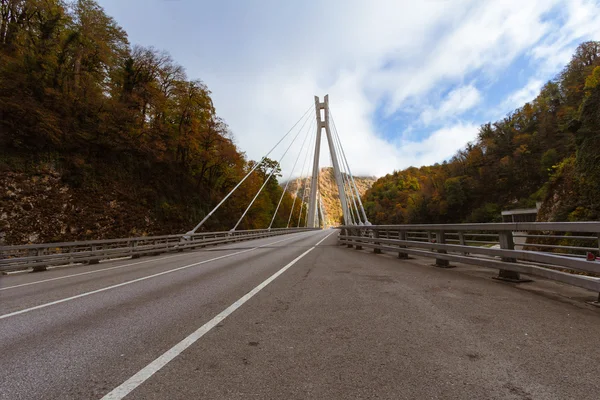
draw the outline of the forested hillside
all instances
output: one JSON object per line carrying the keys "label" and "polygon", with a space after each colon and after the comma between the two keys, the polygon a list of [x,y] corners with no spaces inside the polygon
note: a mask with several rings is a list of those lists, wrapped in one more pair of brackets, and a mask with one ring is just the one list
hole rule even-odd
{"label": "forested hillside", "polygon": [[481,126],[477,139],[455,155],[450,161],[430,166],[396,171],[378,180],[365,196],[367,212],[373,223],[435,223],[500,221],[500,210],[523,207],[533,207],[537,201],[543,203],[537,220],[546,221],[600,220],[600,42],[585,42],[578,47],[571,61],[555,79],[547,83],[536,98],[499,121]]}
{"label": "forested hillside", "polygon": [[[135,235],[187,232],[228,192],[253,165],[235,145],[227,125],[215,112],[208,87],[201,81],[189,78],[183,69],[166,53],[156,49],[130,45],[125,31],[92,0],[65,1],[57,0],[0,0],[0,242],[14,244],[32,242],[99,238]],[[205,226],[210,230],[231,228],[265,179],[270,164],[260,168]],[[267,227],[283,189],[273,178],[238,229]],[[285,226],[291,205],[291,196],[286,195],[275,226]]]}

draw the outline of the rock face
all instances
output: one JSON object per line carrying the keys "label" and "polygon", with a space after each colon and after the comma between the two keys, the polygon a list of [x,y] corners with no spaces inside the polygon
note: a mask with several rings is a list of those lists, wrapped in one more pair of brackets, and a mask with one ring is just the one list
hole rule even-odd
{"label": "rock face", "polygon": [[[319,191],[322,195],[325,216],[328,225],[339,225],[342,219],[342,213],[341,204],[339,198],[338,190],[332,167],[325,167],[320,169],[319,178]],[[354,177],[355,182],[361,197],[372,185],[376,181],[376,177]],[[298,189],[298,196],[302,198],[305,183],[293,180],[288,187],[288,191],[294,195]],[[310,189],[310,185],[311,177],[305,180],[307,189],[305,198],[307,202]]]}
{"label": "rock face", "polygon": [[547,185],[547,193],[538,212],[537,219],[538,222],[577,221],[582,220],[593,220],[588,214],[587,209],[580,206],[581,198],[581,183],[576,170],[575,158],[571,157],[563,161],[556,172],[551,178]]}
{"label": "rock face", "polygon": [[116,188],[100,188],[94,191],[75,189],[63,183],[60,173],[50,166],[37,168],[36,173],[13,172],[7,171],[0,174],[0,245],[82,240],[134,236],[142,235],[153,228],[154,223],[148,211],[126,193],[118,192]]}

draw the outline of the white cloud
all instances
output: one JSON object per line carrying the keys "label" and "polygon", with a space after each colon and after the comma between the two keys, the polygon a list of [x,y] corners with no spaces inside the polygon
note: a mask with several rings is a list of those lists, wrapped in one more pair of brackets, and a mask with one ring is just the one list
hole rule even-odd
{"label": "white cloud", "polygon": [[527,102],[531,102],[539,93],[545,83],[546,82],[536,78],[532,78],[524,87],[516,91],[507,97],[505,101],[502,104],[502,108],[505,110],[512,110],[522,106]]}
{"label": "white cloud", "polygon": [[563,7],[557,9],[564,20],[562,24],[555,23],[551,32],[539,45],[532,49],[532,54],[539,63],[540,69],[539,74],[544,76],[551,77],[569,62],[576,46],[583,40],[596,40],[600,39],[600,5],[597,1],[589,0],[568,0],[563,3]]}
{"label": "white cloud", "polygon": [[458,87],[451,91],[437,108],[428,107],[421,113],[420,118],[423,123],[427,125],[433,122],[442,123],[451,117],[457,117],[479,104],[481,100],[481,95],[478,89],[472,85]]}
{"label": "white cloud", "polygon": [[426,139],[422,141],[406,141],[401,144],[407,155],[400,163],[401,168],[413,165],[417,166],[424,165],[431,165],[435,163],[439,163],[450,158],[459,150],[463,148],[470,142],[476,139],[479,126],[472,124],[466,124],[460,123],[455,125],[437,130]]}
{"label": "white cloud", "polygon": [[547,81],[553,79],[571,59],[576,47],[584,40],[600,40],[600,5],[597,1],[589,0],[567,0],[556,10],[564,21],[560,24],[554,20],[551,32],[530,50],[535,62],[535,72],[529,79],[525,86],[510,94],[498,107],[499,114],[511,111],[533,100]]}
{"label": "white cloud", "polygon": [[[432,133],[411,127],[398,127],[395,139],[378,130],[374,118],[383,109],[387,118],[409,108],[425,122],[455,116],[478,105],[482,96],[474,85],[463,83],[476,77],[492,79],[519,55],[530,54],[554,71],[564,63],[564,54],[571,53],[573,40],[599,33],[597,4],[584,0],[499,0],[495,1],[457,0],[450,1],[350,0],[275,2],[264,0],[241,2],[134,0],[99,0],[130,34],[131,42],[167,49],[186,67],[190,76],[202,78],[209,85],[218,112],[230,125],[240,147],[253,159],[259,159],[297,119],[313,101],[313,96],[329,93],[333,113],[354,173],[380,175],[405,166],[432,163],[446,158],[474,137],[475,124],[455,118],[448,119],[453,125]],[[511,96],[514,102],[529,96],[535,85],[531,83],[522,91]],[[563,25],[548,17],[550,10],[564,13]],[[450,94],[437,105],[430,100],[447,90]],[[411,130],[412,141],[401,140],[401,132]],[[321,164],[328,164],[327,146],[323,146]],[[293,156],[282,165],[289,170]],[[144,10],[144,18],[138,18],[141,5]]]}

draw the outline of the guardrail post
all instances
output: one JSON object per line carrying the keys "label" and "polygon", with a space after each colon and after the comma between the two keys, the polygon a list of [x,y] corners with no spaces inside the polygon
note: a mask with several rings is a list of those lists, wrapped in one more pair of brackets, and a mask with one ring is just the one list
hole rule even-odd
{"label": "guardrail post", "polygon": [[[399,240],[405,241],[406,239],[406,232],[404,231],[400,231],[399,230],[398,235]],[[409,258],[408,254],[400,251],[398,254],[398,258],[401,259],[407,259]],[[399,245],[400,248],[406,248],[406,246],[404,245]]]}
{"label": "guardrail post", "polygon": [[[442,268],[450,268],[452,267],[449,262],[448,260],[436,258],[436,261],[435,266]],[[440,244],[444,244],[446,243],[445,238],[445,232],[443,231],[438,231],[434,234],[436,234],[436,242]],[[439,249],[441,250],[437,250],[437,253],[443,254],[447,254],[447,250],[443,250]],[[429,231],[427,236],[431,237],[431,233]]]}
{"label": "guardrail post", "polygon": [[[459,239],[459,244],[462,246],[466,246],[466,242],[464,233],[463,231],[459,231],[458,233]],[[466,252],[462,252],[462,255],[466,256],[467,255],[470,253]]]}
{"label": "guardrail post", "polygon": [[[88,261],[89,266],[90,265],[99,264],[99,258],[95,258]],[[91,249],[94,254],[93,254],[94,256],[97,249],[97,246],[92,244]]]}
{"label": "guardrail post", "polygon": [[340,234],[338,237],[338,239],[340,242],[339,244],[341,245],[345,245],[341,241],[345,239],[345,236],[347,236],[347,230],[345,229],[341,229]]}
{"label": "guardrail post", "polygon": [[[347,229],[346,231],[348,236],[350,236],[354,235],[354,229]],[[352,243],[348,243],[347,246],[348,248],[352,248],[354,247]],[[351,239],[346,239],[349,240]]]}
{"label": "guardrail post", "polygon": [[134,259],[140,258],[140,254],[136,254],[135,251],[138,245],[138,241],[134,240],[131,243],[131,251],[132,255],[131,258]]}
{"label": "guardrail post", "polygon": [[[40,272],[48,270],[46,265],[36,265],[35,267],[34,265],[32,272]],[[40,254],[40,250],[38,249],[33,249],[35,250],[30,250],[30,255],[35,256],[39,256]],[[37,261],[35,262],[39,262],[41,261]]]}
{"label": "guardrail post", "polygon": [[[378,238],[380,237],[379,232],[379,230],[373,230],[373,236],[374,238]],[[381,254],[382,253],[381,249],[377,248],[374,248],[373,253],[377,254]],[[379,245],[381,243],[377,242],[374,242],[375,245]]]}
{"label": "guardrail post", "polygon": [[[362,230],[358,229],[355,229],[354,231],[354,235],[357,236],[362,236]],[[357,240],[357,242],[356,247],[355,245],[356,250],[361,250],[364,248],[359,244],[361,243],[360,240]]]}
{"label": "guardrail post", "polygon": [[74,247],[70,247],[68,252],[69,254],[69,263],[70,265],[73,264],[74,260],[72,253],[73,253]]}
{"label": "guardrail post", "polygon": [[148,254],[148,255],[153,256],[157,256],[163,253],[161,245],[161,240],[157,239],[156,239],[154,240],[153,241],[152,249]]}
{"label": "guardrail post", "polygon": [[[521,279],[519,272],[500,269],[498,276],[493,279],[495,279],[507,281],[512,282],[527,282],[532,281],[527,279]],[[501,249],[508,250],[514,250],[514,241],[512,231],[499,231],[499,241]],[[516,263],[516,259],[511,257],[501,257],[502,261],[505,262]]]}

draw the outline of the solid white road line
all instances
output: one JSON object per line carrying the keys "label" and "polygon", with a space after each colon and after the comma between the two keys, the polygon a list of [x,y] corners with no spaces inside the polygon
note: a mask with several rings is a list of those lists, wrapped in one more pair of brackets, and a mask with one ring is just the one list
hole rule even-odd
{"label": "solid white road line", "polygon": [[104,396],[101,400],[118,400],[122,399],[132,391],[138,387],[203,336],[269,284],[297,262],[313,250],[332,234],[336,231],[330,233],[313,246],[297,257],[248,293],[235,302],[204,325],[175,345],[119,386]]}
{"label": "solid white road line", "polygon": [[[150,260],[146,260],[138,262],[105,268],[100,269],[96,269],[92,271],[77,273],[69,275],[41,280],[0,288],[0,292],[1,291],[38,284],[53,281],[65,279],[85,275],[92,274],[100,272],[122,268],[136,265],[141,264],[153,262],[159,262],[163,260],[192,254],[188,252],[186,253],[166,256]],[[221,248],[218,248],[218,250],[228,250],[226,246]]]}
{"label": "solid white road line", "polygon": [[295,236],[249,249],[225,255],[191,264],[169,270],[139,278],[113,285],[99,289],[83,293],[77,295],[62,299],[42,304],[32,307],[5,314],[0,316],[0,320],[43,308],[77,299],[98,293],[117,288],[167,274],[186,269],[203,264],[214,261],[230,257],[255,250],[260,248],[290,240],[298,236]]}

